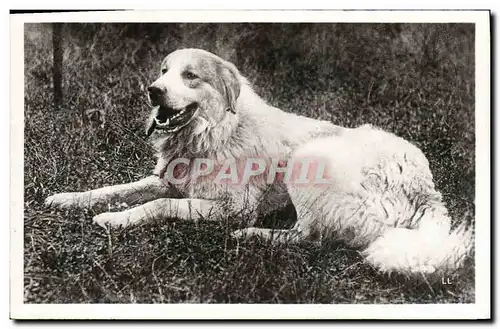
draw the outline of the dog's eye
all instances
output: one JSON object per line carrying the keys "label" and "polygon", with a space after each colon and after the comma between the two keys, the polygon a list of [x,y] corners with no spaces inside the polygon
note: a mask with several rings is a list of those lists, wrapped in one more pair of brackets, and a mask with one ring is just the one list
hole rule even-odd
{"label": "dog's eye", "polygon": [[197,79],[198,77],[198,76],[191,72],[185,72],[184,75],[185,78],[191,80]]}
{"label": "dog's eye", "polygon": [[164,74],[168,71],[165,67],[164,69],[161,70],[161,73]]}

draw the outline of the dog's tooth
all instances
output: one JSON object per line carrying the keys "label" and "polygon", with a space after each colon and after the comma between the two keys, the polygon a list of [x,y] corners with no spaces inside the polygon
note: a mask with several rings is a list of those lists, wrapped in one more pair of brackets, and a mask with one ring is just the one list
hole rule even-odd
{"label": "dog's tooth", "polygon": [[170,123],[170,119],[168,118],[167,117],[165,124],[166,125],[168,125]]}

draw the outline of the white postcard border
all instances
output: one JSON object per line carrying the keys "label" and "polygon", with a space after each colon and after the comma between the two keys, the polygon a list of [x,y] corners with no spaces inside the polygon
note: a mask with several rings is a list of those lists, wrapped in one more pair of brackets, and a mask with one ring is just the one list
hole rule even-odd
{"label": "white postcard border", "polygon": [[[133,11],[27,14],[11,15],[11,79],[11,183],[10,233],[11,243],[10,276],[11,318],[20,319],[233,319],[453,319],[490,318],[490,265],[491,242],[490,237],[491,222],[490,159],[490,98],[490,24],[489,11],[272,11],[216,11],[198,10],[194,11]],[[23,26],[24,22],[354,22],[448,22],[476,23],[476,29],[476,192],[476,246],[475,250],[476,268],[476,298],[474,304],[378,305],[313,304],[309,305],[282,304],[278,305],[254,304],[154,304],[23,304],[23,233],[24,159],[23,155],[24,139],[23,135],[24,127],[24,41]]]}

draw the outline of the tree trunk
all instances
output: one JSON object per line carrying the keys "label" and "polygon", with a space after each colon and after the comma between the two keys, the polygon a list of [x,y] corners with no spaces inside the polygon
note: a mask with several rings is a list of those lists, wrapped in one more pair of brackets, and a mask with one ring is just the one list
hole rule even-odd
{"label": "tree trunk", "polygon": [[61,29],[62,31],[62,23],[53,23],[53,77],[54,99],[54,106],[56,110],[60,109],[62,104],[63,99],[62,84],[62,63],[63,59]]}

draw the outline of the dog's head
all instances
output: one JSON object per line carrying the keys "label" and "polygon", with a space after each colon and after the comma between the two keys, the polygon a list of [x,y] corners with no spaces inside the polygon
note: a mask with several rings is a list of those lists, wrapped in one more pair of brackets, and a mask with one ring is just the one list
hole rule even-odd
{"label": "dog's head", "polygon": [[153,108],[147,131],[149,136],[155,129],[162,130],[171,133],[192,125],[195,131],[204,129],[214,126],[228,115],[236,115],[236,101],[240,92],[240,74],[234,65],[209,52],[198,49],[181,49],[173,52],[166,57],[161,65],[161,76],[148,87],[149,95]]}

